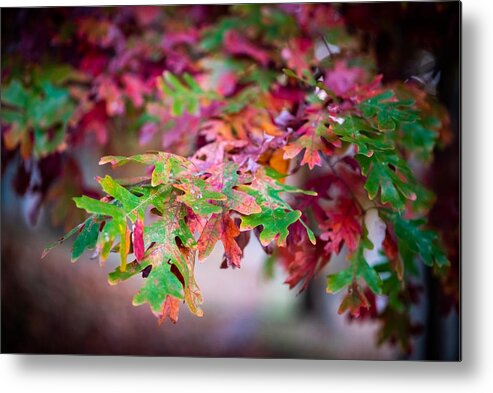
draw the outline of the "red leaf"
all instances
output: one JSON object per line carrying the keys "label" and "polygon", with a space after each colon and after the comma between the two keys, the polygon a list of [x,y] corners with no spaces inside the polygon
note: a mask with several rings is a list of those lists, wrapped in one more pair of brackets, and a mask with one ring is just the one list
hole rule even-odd
{"label": "red leaf", "polygon": [[240,267],[241,258],[243,253],[236,241],[235,238],[239,236],[240,232],[237,226],[231,218],[227,215],[223,215],[222,226],[222,242],[224,246],[224,258],[227,264],[230,266]]}
{"label": "red leaf", "polygon": [[299,292],[305,290],[314,276],[324,268],[330,259],[330,255],[323,248],[324,243],[317,240],[316,245],[312,245],[308,237],[306,230],[299,221],[291,225],[286,247],[282,247],[277,249],[278,254],[281,262],[289,274],[284,283],[289,285],[290,290],[302,282]]}
{"label": "red leaf", "polygon": [[135,223],[133,230],[133,243],[134,253],[137,260],[138,261],[142,260],[144,256],[145,252],[144,242],[143,238],[144,226],[143,220],[140,218],[138,218]]}
{"label": "red leaf", "polygon": [[168,317],[173,324],[177,323],[179,315],[179,310],[181,301],[173,296],[167,295],[165,300],[163,303],[163,307],[161,312],[158,316],[158,322],[160,326]]}
{"label": "red leaf", "polygon": [[200,38],[200,35],[197,29],[191,28],[186,30],[180,31],[167,31],[164,35],[161,45],[164,50],[168,51],[172,49],[176,46],[182,44],[193,45],[197,43]]}
{"label": "red leaf", "polygon": [[199,259],[202,260],[210,254],[214,246],[218,240],[222,241],[224,248],[224,256],[226,263],[230,266],[240,267],[241,258],[243,253],[235,239],[241,234],[238,227],[231,218],[229,214],[213,214],[205,226],[198,242]]}
{"label": "red leaf", "polygon": [[124,114],[125,108],[121,92],[115,83],[110,79],[104,79],[101,83],[99,87],[98,94],[100,98],[106,101],[106,111],[109,116],[119,115]]}
{"label": "red leaf", "polygon": [[370,304],[364,293],[361,292],[357,283],[353,282],[352,286],[348,288],[348,292],[343,299],[338,310],[338,313],[341,314],[348,310],[349,310],[353,317],[358,318],[363,311],[370,309]]}
{"label": "red leaf", "polygon": [[242,55],[246,55],[256,60],[265,66],[269,63],[269,59],[270,57],[268,53],[262,49],[260,49],[249,42],[244,38],[240,34],[240,33],[234,30],[230,30],[225,34],[224,43],[225,47],[230,54]]}
{"label": "red leaf", "polygon": [[138,108],[142,106],[144,102],[144,97],[143,99],[144,94],[149,93],[147,86],[137,77],[130,74],[126,74],[122,76],[122,81],[124,85],[124,91],[126,95],[132,102],[134,106]]}
{"label": "red leaf", "polygon": [[327,230],[320,235],[320,239],[328,241],[324,249],[330,253],[339,253],[342,247],[343,243],[345,243],[349,251],[353,251],[357,248],[362,229],[360,221],[360,213],[358,208],[352,199],[346,198],[341,198],[335,206],[326,212],[328,219],[325,223],[321,225],[321,228]]}
{"label": "red leaf", "polygon": [[397,245],[391,235],[388,229],[386,231],[386,235],[382,244],[383,248],[384,251],[389,260],[396,258],[398,254]]}
{"label": "red leaf", "polygon": [[291,159],[295,157],[304,149],[303,159],[302,157],[301,165],[307,164],[311,170],[316,166],[321,166],[322,162],[319,152],[320,151],[326,148],[325,147],[320,137],[316,136],[314,132],[310,131],[304,134],[299,138],[295,141],[289,144],[284,147],[284,159]]}
{"label": "red leaf", "polygon": [[343,96],[347,92],[353,89],[360,80],[361,80],[364,75],[364,71],[360,68],[356,67],[350,68],[347,67],[345,62],[341,61],[337,61],[334,68],[326,73],[324,82],[327,87],[339,96]]}
{"label": "red leaf", "polygon": [[108,57],[104,54],[96,50],[92,50],[87,52],[84,56],[81,61],[80,66],[81,71],[85,72],[95,77],[99,75],[106,69],[108,62]]}
{"label": "red leaf", "polygon": [[359,307],[359,315],[356,316],[351,313],[348,316],[349,320],[355,320],[356,317],[359,322],[370,319],[374,319],[378,317],[378,312],[376,302],[376,295],[368,288],[366,288],[363,293],[364,296],[368,302],[369,308],[363,307]]}
{"label": "red leaf", "polygon": [[108,116],[106,110],[104,102],[100,100],[100,102],[93,106],[92,109],[83,115],[79,123],[80,131],[94,133],[98,142],[103,145],[106,144],[108,138],[107,129]]}
{"label": "red leaf", "polygon": [[161,7],[151,6],[136,6],[132,8],[138,23],[142,26],[146,27],[152,24],[159,17],[162,10]]}
{"label": "red leaf", "polygon": [[396,273],[398,278],[402,281],[404,274],[404,268],[402,259],[400,258],[395,238],[391,233],[387,227],[384,239],[382,245],[384,252],[388,259],[391,267]]}
{"label": "red leaf", "polygon": [[330,255],[326,254],[323,249],[323,243],[317,242],[316,246],[311,245],[308,239],[303,240],[305,241],[300,242],[294,253],[288,249],[280,249],[281,255],[284,255],[284,262],[288,271],[289,276],[284,282],[289,285],[290,290],[303,281],[303,285],[301,287],[299,292],[304,291],[313,278],[330,260]]}
{"label": "red leaf", "polygon": [[322,166],[322,161],[321,154],[332,155],[335,148],[341,146],[341,142],[324,123],[319,114],[315,113],[311,113],[308,118],[308,121],[303,125],[299,129],[296,133],[297,138],[284,147],[284,159],[290,159],[296,157],[300,152],[304,150],[303,158],[300,165],[307,164],[311,170],[316,166]]}
{"label": "red leaf", "polygon": [[303,72],[310,69],[310,59],[313,58],[313,49],[312,40],[305,38],[297,38],[288,42],[288,46],[282,50],[281,54],[284,60],[286,61],[288,68],[294,70],[299,77],[303,77]]}
{"label": "red leaf", "polygon": [[158,131],[159,129],[158,125],[156,123],[148,122],[143,124],[139,131],[139,144],[142,145],[148,144],[153,138]]}
{"label": "red leaf", "polygon": [[283,10],[293,15],[297,20],[300,26],[305,30],[307,30],[313,34],[318,34],[322,28],[324,30],[330,27],[343,26],[345,21],[333,5],[327,4],[305,4],[287,3],[279,5]]}
{"label": "red leaf", "polygon": [[355,102],[361,102],[367,99],[377,95],[383,92],[382,84],[381,83],[383,75],[381,74],[375,77],[372,81],[366,84],[359,84],[354,87],[352,91],[348,93],[351,97]]}

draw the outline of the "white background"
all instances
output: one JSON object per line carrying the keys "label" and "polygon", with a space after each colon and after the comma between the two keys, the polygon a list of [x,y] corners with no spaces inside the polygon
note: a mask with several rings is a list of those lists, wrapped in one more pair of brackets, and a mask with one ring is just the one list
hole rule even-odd
{"label": "white background", "polygon": [[[464,392],[489,391],[493,385],[493,324],[493,260],[491,256],[493,248],[492,186],[493,132],[492,79],[493,23],[492,2],[484,0],[463,0],[463,60],[462,185],[462,235],[463,299],[462,303],[463,339],[462,363],[325,361],[279,360],[206,359],[93,357],[73,356],[26,356],[0,355],[0,387],[3,392],[27,391],[74,392],[110,391],[135,393],[141,391],[219,392],[226,391],[237,393],[268,391],[301,392],[305,391],[344,392],[349,391],[410,392],[429,391]],[[83,5],[100,4],[96,1],[57,1],[39,2],[18,0],[0,2],[1,6]],[[104,1],[104,4],[135,4],[135,1]],[[143,4],[164,4],[164,1],[147,1]],[[222,1],[204,1],[201,3],[217,3]]]}

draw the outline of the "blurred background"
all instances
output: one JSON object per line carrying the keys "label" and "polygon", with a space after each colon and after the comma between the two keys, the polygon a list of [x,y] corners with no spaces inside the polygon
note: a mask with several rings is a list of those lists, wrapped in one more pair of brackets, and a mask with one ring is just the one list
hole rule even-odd
{"label": "blurred background", "polygon": [[[219,246],[207,260],[196,266],[196,276],[205,300],[203,318],[196,318],[183,308],[177,325],[167,322],[160,326],[146,305],[137,307],[131,306],[131,299],[141,284],[139,276],[116,286],[107,285],[107,273],[119,265],[117,260],[111,258],[103,269],[87,253],[75,264],[70,264],[70,244],[60,246],[41,261],[40,256],[45,246],[63,233],[63,228],[51,224],[49,205],[42,209],[36,225],[30,224],[29,213],[36,200],[31,196],[20,197],[15,191],[18,174],[15,163],[3,161],[7,154],[2,147],[1,216],[1,351],[9,353],[51,353],[180,356],[268,357],[343,359],[411,359],[458,360],[460,351],[460,314],[441,293],[430,271],[423,269],[425,288],[421,303],[414,309],[414,319],[423,326],[423,333],[415,338],[413,352],[408,356],[392,345],[376,346],[375,334],[378,327],[373,321],[357,322],[336,314],[341,297],[325,295],[325,274],[341,269],[334,259],[304,293],[298,295],[283,283],[287,274],[279,269],[268,279],[265,273],[266,255],[253,237],[247,247],[241,269],[219,269],[222,252]],[[459,247],[460,127],[460,4],[456,2],[444,3],[399,3],[344,4],[339,7],[350,32],[360,35],[368,46],[374,47],[379,72],[384,75],[384,82],[402,81],[417,77],[431,95],[435,93],[450,113],[451,144],[437,152],[426,182],[439,197],[431,215],[433,225],[445,232],[448,249],[453,249],[452,261],[457,280],[460,275]],[[2,57],[9,56],[22,26],[22,35],[36,34],[35,20],[47,9],[2,9]],[[109,172],[96,164],[103,151],[95,144],[79,148],[75,158],[84,171],[86,184],[95,187],[94,177]],[[139,150],[131,140],[121,138],[118,153],[127,155]],[[50,171],[49,161],[44,167]]]}

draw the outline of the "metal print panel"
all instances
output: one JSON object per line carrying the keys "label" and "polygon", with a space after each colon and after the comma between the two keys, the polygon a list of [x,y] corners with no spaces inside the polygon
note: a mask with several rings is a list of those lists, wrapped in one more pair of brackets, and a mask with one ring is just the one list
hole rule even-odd
{"label": "metal print panel", "polygon": [[2,353],[86,354],[279,358],[459,360],[460,253],[459,200],[460,2],[395,3],[339,3],[25,8],[2,9],[1,55],[2,193]]}

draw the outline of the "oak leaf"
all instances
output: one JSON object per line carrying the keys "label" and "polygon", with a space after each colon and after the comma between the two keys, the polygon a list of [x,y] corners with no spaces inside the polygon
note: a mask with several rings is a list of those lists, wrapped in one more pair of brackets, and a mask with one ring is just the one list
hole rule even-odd
{"label": "oak leaf", "polygon": [[242,190],[235,189],[241,184],[238,165],[232,163],[228,163],[221,166],[208,181],[227,198],[217,204],[223,211],[214,214],[210,217],[202,232],[198,242],[199,258],[201,261],[210,254],[217,241],[221,240],[224,246],[224,259],[227,266],[240,267],[240,262],[242,254],[242,250],[238,245],[235,239],[241,234],[234,221],[230,216],[231,211],[235,211],[243,215],[248,215],[261,212],[261,208],[257,203],[254,197]]}
{"label": "oak leaf", "polygon": [[320,239],[327,241],[325,248],[326,252],[338,254],[344,243],[350,252],[357,249],[362,230],[361,221],[361,215],[358,207],[355,203],[353,199],[345,198],[340,198],[335,205],[326,212],[328,220],[319,227],[325,231],[320,234]]}
{"label": "oak leaf", "polygon": [[315,196],[316,193],[302,190],[296,187],[283,184],[268,175],[264,169],[258,171],[254,181],[250,187],[240,186],[239,189],[253,196],[261,207],[261,212],[241,217],[241,221],[240,230],[247,230],[262,226],[259,238],[262,245],[266,246],[274,240],[278,246],[282,247],[286,245],[286,240],[289,233],[288,227],[295,222],[300,221],[307,231],[310,242],[314,244],[316,243],[315,237],[312,231],[301,219],[302,212],[298,210],[293,210],[289,204],[279,195],[281,192],[294,193],[303,193],[309,195]]}
{"label": "oak leaf", "polygon": [[295,139],[284,147],[284,158],[290,159],[295,157],[304,150],[303,159],[302,157],[301,165],[307,164],[311,170],[316,166],[322,166],[322,161],[321,154],[326,155],[331,155],[336,147],[340,147],[341,143],[331,130],[325,123],[323,115],[313,113],[308,116],[308,121],[295,132]]}

